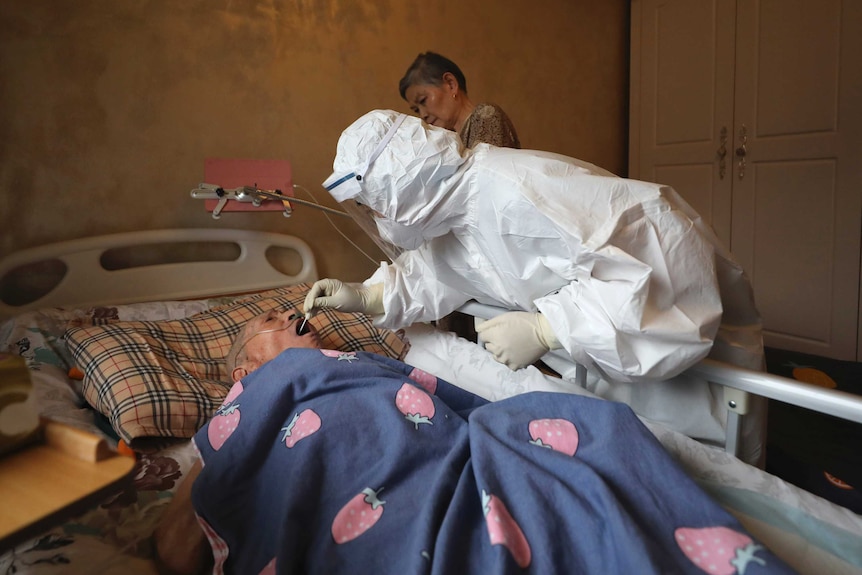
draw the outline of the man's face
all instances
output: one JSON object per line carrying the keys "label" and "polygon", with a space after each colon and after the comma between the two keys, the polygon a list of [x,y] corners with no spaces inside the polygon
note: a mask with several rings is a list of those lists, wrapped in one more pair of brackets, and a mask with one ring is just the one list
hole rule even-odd
{"label": "man's face", "polygon": [[295,310],[277,311],[273,310],[260,315],[250,320],[245,331],[245,350],[249,361],[259,366],[274,358],[287,348],[307,348],[318,349],[322,346],[317,332],[309,322],[306,326],[308,331],[303,335],[297,335],[297,328],[304,318]]}

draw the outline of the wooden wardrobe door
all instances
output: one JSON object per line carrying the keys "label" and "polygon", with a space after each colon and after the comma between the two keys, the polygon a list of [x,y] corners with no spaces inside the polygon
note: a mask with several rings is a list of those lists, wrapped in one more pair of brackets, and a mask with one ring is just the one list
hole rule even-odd
{"label": "wooden wardrobe door", "polygon": [[[721,240],[730,243],[732,163],[735,11],[734,2],[725,0],[634,0],[632,6],[631,94],[629,175],[633,178],[671,185],[712,225]],[[720,157],[722,150],[725,155],[722,172]]]}
{"label": "wooden wardrobe door", "polygon": [[673,185],[713,227],[751,276],[758,306],[764,317],[766,345],[844,359],[862,358],[862,343],[856,335],[860,321],[860,237],[862,226],[862,52],[862,3],[857,0],[632,0],[630,177]]}
{"label": "wooden wardrobe door", "polygon": [[860,229],[862,222],[862,125],[859,106],[862,100],[862,45],[859,38],[862,27],[862,4],[857,0],[737,0],[735,87],[735,149],[745,140],[745,156],[735,156],[732,201],[731,250],[752,278],[756,301],[764,320],[766,345],[849,360],[857,359],[857,327],[859,323]]}

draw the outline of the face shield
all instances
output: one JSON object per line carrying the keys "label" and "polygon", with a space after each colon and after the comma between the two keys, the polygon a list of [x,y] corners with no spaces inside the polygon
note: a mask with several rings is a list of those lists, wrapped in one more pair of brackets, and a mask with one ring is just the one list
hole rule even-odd
{"label": "face shield", "polygon": [[394,262],[404,249],[385,239],[378,228],[378,222],[382,221],[380,217],[370,208],[359,203],[351,199],[339,202],[341,208],[351,216],[364,232],[368,235],[390,260]]}
{"label": "face shield", "polygon": [[[415,235],[407,230],[401,229],[406,227],[389,220],[365,205],[358,203],[355,199],[362,191],[363,178],[377,158],[383,151],[407,116],[400,113],[382,139],[363,165],[356,170],[345,174],[333,173],[323,184],[324,188],[337,200],[341,208],[350,215],[359,226],[393,262],[406,249],[416,249],[422,242],[421,234],[417,231]],[[400,229],[396,234],[389,231],[392,227]]]}

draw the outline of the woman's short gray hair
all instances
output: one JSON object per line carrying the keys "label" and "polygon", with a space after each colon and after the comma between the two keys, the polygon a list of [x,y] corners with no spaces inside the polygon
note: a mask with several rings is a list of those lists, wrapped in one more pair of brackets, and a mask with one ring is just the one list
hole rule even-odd
{"label": "woman's short gray hair", "polygon": [[406,100],[406,91],[410,86],[426,84],[437,86],[442,85],[442,78],[445,73],[451,73],[455,78],[461,91],[467,94],[467,85],[465,76],[455,63],[442,55],[429,51],[418,55],[409,68],[399,83],[399,92],[402,98]]}

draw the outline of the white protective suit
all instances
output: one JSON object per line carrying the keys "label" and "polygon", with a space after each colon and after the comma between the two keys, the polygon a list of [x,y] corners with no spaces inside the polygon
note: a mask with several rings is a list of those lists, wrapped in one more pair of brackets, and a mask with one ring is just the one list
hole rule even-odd
{"label": "white protective suit", "polygon": [[[568,379],[574,379],[574,361],[589,368],[588,389],[602,397],[627,402],[639,414],[702,441],[723,445],[726,414],[720,389],[680,373],[706,356],[754,369],[763,368],[761,325],[746,275],[696,213],[669,186],[620,178],[594,165],[557,154],[480,145],[471,150],[463,148],[456,134],[391,111],[373,111],[356,120],[340,137],[330,184],[347,178],[347,185],[336,185],[329,191],[337,201],[354,200],[385,216],[377,223],[383,237],[407,249],[391,264],[383,263],[365,285],[382,283],[384,312],[374,323],[392,329],[443,317],[470,300],[544,315],[563,349],[547,354],[542,360]],[[743,429],[743,459],[759,463],[765,412],[746,417]],[[401,123],[380,150],[382,140],[397,119]]]}

